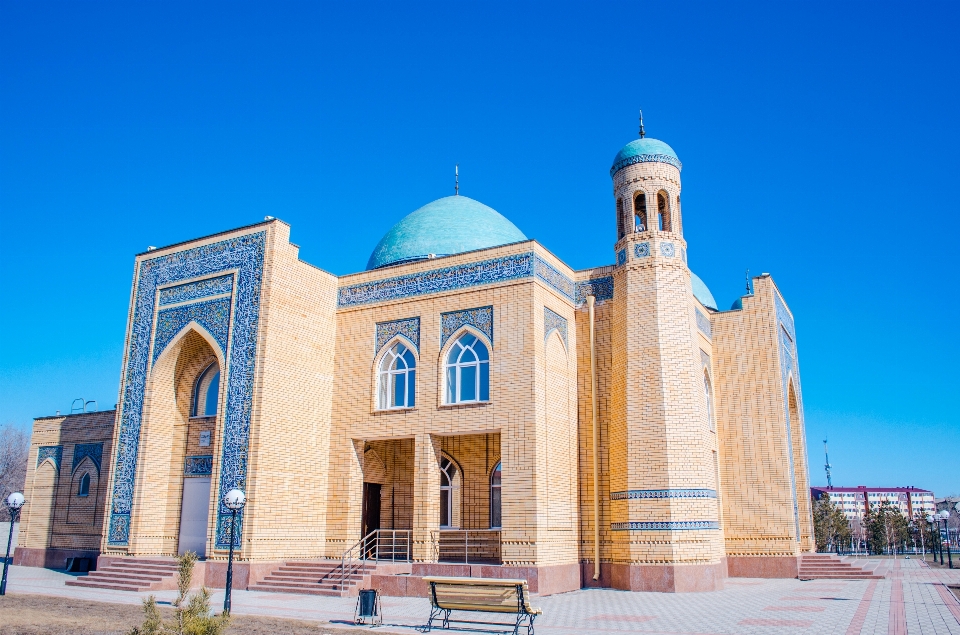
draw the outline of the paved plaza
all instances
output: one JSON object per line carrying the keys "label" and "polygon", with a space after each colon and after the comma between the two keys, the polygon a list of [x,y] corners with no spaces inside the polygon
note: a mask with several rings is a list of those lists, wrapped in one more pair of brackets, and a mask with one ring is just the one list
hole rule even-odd
{"label": "paved plaza", "polygon": [[[867,566],[886,576],[883,580],[847,581],[824,580],[803,582],[793,579],[727,579],[725,591],[685,594],[635,593],[613,590],[585,590],[535,599],[533,604],[543,609],[543,616],[536,621],[537,633],[555,635],[590,633],[640,633],[682,635],[787,633],[857,635],[960,635],[960,604],[946,585],[960,585],[960,570],[933,569],[917,560],[869,560]],[[356,598],[334,598],[262,592],[234,591],[233,613],[326,622],[341,628],[351,624]],[[8,592],[53,595],[108,602],[137,603],[150,594],[80,588],[63,585],[73,576],[41,568],[11,567]],[[430,611],[425,598],[383,598],[384,625],[377,632],[416,634]],[[169,602],[176,595],[172,590],[153,593],[160,602]],[[213,595],[213,606],[222,606],[223,591]],[[466,619],[487,619],[463,614]]]}

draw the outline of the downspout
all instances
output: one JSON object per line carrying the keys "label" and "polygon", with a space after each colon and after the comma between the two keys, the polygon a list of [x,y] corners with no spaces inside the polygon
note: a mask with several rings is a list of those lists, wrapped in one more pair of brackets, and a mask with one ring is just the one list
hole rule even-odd
{"label": "downspout", "polygon": [[592,415],[593,456],[594,540],[595,551],[594,558],[594,572],[593,579],[598,581],[600,574],[600,508],[599,485],[599,437],[597,392],[595,330],[595,313],[594,308],[595,296],[589,295],[586,299],[588,304],[589,320],[591,388]]}

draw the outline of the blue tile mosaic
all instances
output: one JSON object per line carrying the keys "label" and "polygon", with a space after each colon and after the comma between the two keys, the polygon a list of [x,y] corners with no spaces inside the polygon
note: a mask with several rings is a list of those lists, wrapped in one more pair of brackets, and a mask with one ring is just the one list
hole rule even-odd
{"label": "blue tile mosaic", "polygon": [[681,257],[684,264],[687,264],[687,252],[686,248],[681,248]]}
{"label": "blue tile mosaic", "polygon": [[712,338],[712,329],[710,320],[704,313],[697,308],[695,308],[695,316],[698,329],[704,333],[708,338]]}
{"label": "blue tile mosaic", "polygon": [[586,297],[593,294],[597,302],[611,300],[614,296],[614,283],[612,275],[606,277],[596,278],[585,281],[577,282],[576,287],[575,305],[580,306],[586,302]]}
{"label": "blue tile mosaic", "polygon": [[[144,391],[150,364],[150,346],[156,310],[157,288],[176,282],[236,270],[235,310],[231,320],[232,339],[224,420],[223,444],[218,499],[222,501],[228,490],[245,487],[248,444],[266,232],[257,232],[198,247],[170,253],[141,261],[137,274],[131,328],[124,372],[119,423],[107,540],[111,546],[125,546],[128,542],[131,512],[143,411]],[[218,529],[216,541],[217,547],[229,547],[229,536]],[[218,507],[218,528],[229,511],[221,502]]]}
{"label": "blue tile mosaic", "polygon": [[575,285],[571,280],[547,262],[532,252],[499,258],[388,278],[342,287],[338,290],[338,306],[343,307],[355,306],[490,284],[532,277],[539,279],[572,301],[575,293]]}
{"label": "blue tile mosaic", "polygon": [[558,331],[564,343],[565,348],[569,351],[568,340],[567,319],[548,308],[544,306],[544,324],[545,342],[550,333],[555,330]]}
{"label": "blue tile mosaic", "polygon": [[103,448],[103,443],[93,443],[89,444],[76,444],[74,448],[71,473],[75,471],[80,464],[85,458],[89,458],[96,466],[98,473],[101,469],[101,465]]}
{"label": "blue tile mosaic", "polygon": [[196,322],[210,333],[219,345],[222,355],[226,353],[230,325],[231,297],[224,298],[183,305],[159,311],[157,315],[157,322],[152,363],[156,362],[161,353],[180,331],[191,322]]}
{"label": "blue tile mosaic", "polygon": [[62,461],[62,457],[63,447],[59,445],[54,446],[42,446],[38,449],[38,453],[36,466],[38,467],[45,460],[50,459],[54,464],[58,472],[59,472]]}
{"label": "blue tile mosaic", "polygon": [[449,338],[461,328],[468,325],[475,328],[486,336],[491,344],[493,343],[493,306],[486,306],[441,314],[441,335],[440,348],[442,349]]}
{"label": "blue tile mosaic", "polygon": [[627,259],[626,254],[626,249],[622,249],[616,252],[616,261],[618,266],[621,266],[625,264]]}
{"label": "blue tile mosaic", "polygon": [[675,257],[675,247],[673,243],[669,242],[661,242],[660,245],[660,250],[663,256],[670,258]]}
{"label": "blue tile mosaic", "polygon": [[719,529],[719,521],[683,521],[639,522],[632,521],[626,522],[611,523],[611,530],[616,531],[655,531],[702,530],[715,530]]}
{"label": "blue tile mosaic", "polygon": [[702,498],[717,498],[716,490],[710,489],[661,489],[659,490],[633,490],[614,492],[610,495],[611,500],[654,499]]}
{"label": "blue tile mosaic", "polygon": [[800,543],[800,518],[799,507],[796,492],[796,470],[792,457],[794,457],[792,433],[792,425],[789,409],[789,385],[792,378],[796,393],[798,412],[802,422],[802,401],[800,396],[799,371],[796,361],[796,353],[793,321],[778,292],[774,291],[776,317],[779,324],[780,363],[783,400],[785,411],[785,432],[786,436],[790,470],[791,490],[793,499],[796,533],[796,539]]}
{"label": "blue tile mosaic", "polygon": [[382,348],[397,335],[402,335],[412,343],[419,354],[420,332],[420,317],[414,317],[384,322],[376,323],[376,345],[375,354],[379,353]]}
{"label": "blue tile mosaic", "polygon": [[213,459],[213,455],[199,455],[197,456],[189,456],[185,457],[184,472],[184,476],[190,477],[203,476],[208,476],[212,474]]}
{"label": "blue tile mosaic", "polygon": [[710,362],[710,357],[706,352],[701,349],[700,351],[701,361],[704,367],[708,369],[712,369],[711,360]]}
{"label": "blue tile mosaic", "polygon": [[234,275],[228,275],[215,277],[161,289],[159,293],[159,302],[160,306],[196,300],[218,295],[228,294],[232,292]]}
{"label": "blue tile mosaic", "polygon": [[649,242],[642,242],[634,244],[634,254],[636,258],[642,258],[650,256],[650,247]]}
{"label": "blue tile mosaic", "polygon": [[665,154],[639,154],[630,157],[626,157],[614,163],[610,171],[611,178],[620,170],[627,166],[639,163],[654,162],[665,163],[673,166],[682,171],[682,164],[678,158]]}

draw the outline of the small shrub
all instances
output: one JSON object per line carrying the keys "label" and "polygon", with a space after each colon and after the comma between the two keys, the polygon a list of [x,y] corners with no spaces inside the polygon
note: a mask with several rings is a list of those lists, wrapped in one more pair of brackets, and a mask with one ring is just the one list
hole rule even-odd
{"label": "small shrub", "polygon": [[225,630],[229,622],[229,615],[225,612],[212,616],[210,606],[210,592],[203,586],[196,593],[188,597],[194,566],[197,560],[196,553],[188,552],[178,557],[178,596],[173,603],[174,615],[172,620],[163,620],[153,595],[144,600],[143,605],[145,619],[142,624],[131,631],[129,635],[221,635]]}

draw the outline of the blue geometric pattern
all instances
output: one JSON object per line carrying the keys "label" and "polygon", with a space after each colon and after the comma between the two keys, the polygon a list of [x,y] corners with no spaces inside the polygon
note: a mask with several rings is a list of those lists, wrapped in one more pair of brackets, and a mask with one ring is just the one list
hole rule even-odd
{"label": "blue geometric pattern", "polygon": [[627,531],[631,530],[648,531],[659,531],[666,530],[670,531],[687,530],[715,530],[719,529],[719,525],[718,521],[665,521],[661,522],[625,522],[611,523],[611,530],[616,531]]}
{"label": "blue geometric pattern", "polygon": [[626,249],[622,249],[616,252],[616,261],[618,266],[624,265],[626,262]]}
{"label": "blue geometric pattern", "polygon": [[414,317],[378,323],[376,325],[376,344],[375,355],[391,340],[398,335],[402,335],[412,343],[419,353],[420,329],[420,317]]}
{"label": "blue geometric pattern", "polygon": [[665,257],[671,258],[675,256],[675,247],[673,243],[669,242],[664,242],[659,245],[661,252]]}
{"label": "blue geometric pattern", "polygon": [[640,163],[653,162],[665,163],[673,166],[682,171],[682,164],[679,159],[665,154],[641,154],[630,157],[627,157],[615,162],[610,171],[611,178],[621,169],[629,165]]}
{"label": "blue geometric pattern", "polygon": [[221,353],[226,353],[230,322],[231,298],[227,297],[219,299],[183,305],[159,311],[157,317],[157,324],[152,362],[154,363],[169,343],[183,328],[192,321],[196,322],[207,330],[214,338],[220,346]]}
{"label": "blue geometric pattern", "polygon": [[552,331],[556,330],[560,335],[564,343],[565,348],[569,348],[568,343],[567,319],[548,308],[544,306],[544,325],[545,341]]}
{"label": "blue geometric pattern", "polygon": [[585,281],[577,282],[576,287],[575,305],[579,307],[585,302],[588,295],[593,295],[597,302],[613,299],[614,293],[614,283],[612,275],[606,277],[596,278]]}
{"label": "blue geometric pattern", "polygon": [[708,338],[712,338],[712,332],[711,323],[708,317],[696,307],[695,312],[696,322],[698,329],[702,331]]}
{"label": "blue geometric pattern", "polygon": [[641,258],[650,256],[650,247],[648,242],[642,242],[634,244],[634,254],[636,258]]}
{"label": "blue geometric pattern", "polygon": [[466,288],[531,277],[536,277],[572,301],[576,290],[573,281],[558,271],[554,267],[532,252],[499,258],[388,278],[342,287],[338,289],[338,307],[348,307]]}
{"label": "blue geometric pattern", "polygon": [[184,476],[192,477],[199,476],[207,476],[212,474],[213,455],[199,455],[197,456],[187,456],[185,459],[184,472]]}
{"label": "blue geometric pattern", "polygon": [[785,411],[786,432],[790,471],[791,489],[793,499],[796,533],[796,539],[800,543],[799,507],[796,492],[796,471],[793,459],[792,423],[790,419],[788,385],[792,375],[797,398],[798,413],[802,421],[802,401],[800,397],[799,370],[796,361],[795,336],[793,320],[786,308],[778,292],[774,291],[776,313],[780,327],[778,331],[780,344],[780,359],[783,399]]}
{"label": "blue geometric pattern", "polygon": [[453,335],[462,327],[468,325],[475,328],[487,336],[489,342],[493,345],[493,306],[488,306],[441,314],[441,337],[440,348],[442,349],[449,338]]}
{"label": "blue geometric pattern", "polygon": [[633,490],[614,492],[610,495],[611,500],[654,499],[674,499],[697,498],[717,498],[716,490],[710,489],[661,489],[659,490]]}
{"label": "blue geometric pattern", "polygon": [[38,467],[45,460],[50,459],[54,464],[58,472],[59,472],[62,460],[62,455],[63,447],[59,445],[55,446],[41,446],[38,450],[37,462],[36,466]]}
{"label": "blue geometric pattern", "polygon": [[92,462],[97,466],[98,473],[101,469],[102,454],[103,448],[103,443],[93,443],[89,444],[76,444],[74,447],[73,460],[71,473],[75,471],[82,461],[86,458],[90,458]]}
{"label": "blue geometric pattern", "polygon": [[[245,483],[255,357],[265,242],[265,232],[259,232],[147,259],[141,262],[135,284],[136,290],[123,385],[107,543],[116,547],[128,544],[131,511],[143,412],[144,391],[150,364],[150,344],[156,310],[157,288],[177,282],[236,269],[236,309],[232,319],[232,343],[227,376],[228,384],[224,414],[223,446],[218,500],[222,501],[227,492],[235,488],[244,489]],[[229,547],[229,535],[218,531],[216,542],[218,547]],[[218,509],[218,524],[230,512],[221,502]]]}
{"label": "blue geometric pattern", "polygon": [[687,264],[687,252],[686,248],[681,248],[681,257],[684,264]]}
{"label": "blue geometric pattern", "polygon": [[215,277],[167,288],[161,289],[159,293],[159,304],[162,306],[177,303],[197,300],[212,296],[228,294],[232,291],[234,275],[230,274],[223,276]]}

